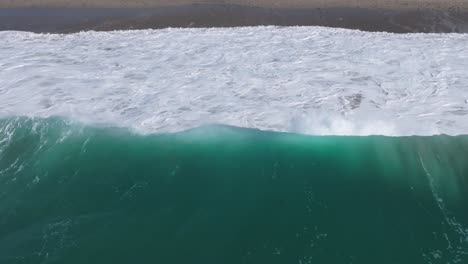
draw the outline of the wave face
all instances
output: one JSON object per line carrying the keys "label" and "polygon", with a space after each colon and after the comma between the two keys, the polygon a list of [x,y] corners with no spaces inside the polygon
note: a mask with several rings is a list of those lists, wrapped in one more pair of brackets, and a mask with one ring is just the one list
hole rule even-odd
{"label": "wave face", "polygon": [[266,130],[317,135],[385,135],[396,136],[445,134],[456,135],[468,133],[468,34],[410,34],[402,35],[313,27],[251,27],[247,28],[189,29],[175,29],[109,32],[86,32],[68,35],[35,34],[20,32],[0,32],[0,116],[23,115],[39,117],[64,116],[88,123],[107,123],[115,126],[130,127],[145,133],[182,131],[210,124],[222,124]]}
{"label": "wave face", "polygon": [[137,135],[125,129],[87,126],[56,118],[41,119],[11,118],[0,120],[0,263],[466,263],[468,256],[468,136],[392,137],[373,136],[361,137],[323,136],[319,137],[269,132],[225,126],[209,126],[173,134]]}

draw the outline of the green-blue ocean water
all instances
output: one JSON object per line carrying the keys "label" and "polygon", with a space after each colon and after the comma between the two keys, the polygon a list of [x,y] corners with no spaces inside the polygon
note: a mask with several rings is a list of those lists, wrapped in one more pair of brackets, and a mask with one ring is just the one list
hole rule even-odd
{"label": "green-blue ocean water", "polygon": [[41,119],[12,118],[0,120],[0,263],[162,263],[234,263],[380,263],[468,263],[468,136],[395,137],[313,136],[269,132],[223,126],[211,126],[173,134],[140,135],[124,129],[81,125],[57,118]]}

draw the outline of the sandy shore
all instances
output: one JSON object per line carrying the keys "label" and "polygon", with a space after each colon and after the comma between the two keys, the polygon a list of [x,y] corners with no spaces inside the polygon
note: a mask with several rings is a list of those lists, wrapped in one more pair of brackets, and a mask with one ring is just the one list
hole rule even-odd
{"label": "sandy shore", "polygon": [[238,5],[253,7],[274,8],[334,8],[338,7],[343,8],[366,8],[389,9],[399,10],[406,9],[418,9],[422,8],[433,9],[455,9],[468,10],[468,0],[136,0],[132,1],[126,0],[0,0],[0,8],[31,8],[29,7],[42,8],[156,8],[170,6],[177,6],[197,4],[215,4]]}
{"label": "sandy shore", "polygon": [[134,1],[110,0],[0,0],[0,30],[18,30],[38,32],[65,33],[87,30],[116,30],[176,27],[224,27],[270,25],[286,26],[307,25],[348,28],[370,31],[382,31],[399,33],[416,32],[459,32],[468,33],[468,0],[455,0],[451,1],[431,0],[303,0],[280,1],[276,0],[141,0]]}

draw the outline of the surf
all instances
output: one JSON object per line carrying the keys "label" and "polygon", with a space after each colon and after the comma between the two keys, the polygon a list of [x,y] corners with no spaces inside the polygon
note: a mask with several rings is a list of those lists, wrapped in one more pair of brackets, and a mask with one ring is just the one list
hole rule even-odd
{"label": "surf", "polygon": [[246,27],[241,28],[175,29],[104,32],[82,32],[74,34],[37,34],[22,32],[0,32],[0,116],[30,116],[39,117],[62,116],[87,123],[102,123],[135,129],[143,133],[177,132],[215,123],[251,128],[316,135],[377,135],[399,136],[444,134],[455,135],[466,134],[468,130],[468,90],[465,85],[468,81],[468,34],[406,34],[402,35],[316,27]]}

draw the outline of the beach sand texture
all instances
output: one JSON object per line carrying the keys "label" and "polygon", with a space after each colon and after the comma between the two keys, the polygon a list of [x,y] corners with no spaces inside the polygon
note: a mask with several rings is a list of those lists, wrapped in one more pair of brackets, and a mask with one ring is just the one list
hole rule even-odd
{"label": "beach sand texture", "polygon": [[289,26],[320,26],[400,33],[422,32],[427,33],[468,33],[468,0],[455,0],[451,1],[435,0],[293,0],[286,1],[270,0],[141,0],[133,1],[111,0],[0,0],[0,30],[14,30],[55,33],[67,33],[88,30],[120,30],[177,27],[229,27],[266,25]]}
{"label": "beach sand texture", "polygon": [[335,7],[356,8],[371,8],[394,9],[417,9],[421,8],[436,9],[468,9],[468,0],[453,0],[449,1],[445,0],[137,0],[133,1],[121,0],[0,0],[0,7],[5,8],[23,8],[27,7],[58,8],[155,8],[167,6],[176,6],[198,4],[209,4],[238,5],[254,7],[273,8],[331,8]]}

